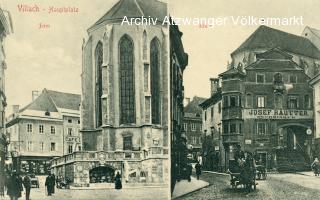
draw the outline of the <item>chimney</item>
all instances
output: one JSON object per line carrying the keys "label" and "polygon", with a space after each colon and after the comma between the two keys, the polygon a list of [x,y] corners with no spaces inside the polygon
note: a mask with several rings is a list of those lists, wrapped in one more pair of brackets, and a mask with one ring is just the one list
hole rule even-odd
{"label": "chimney", "polygon": [[39,91],[32,91],[32,101],[34,101],[39,95]]}
{"label": "chimney", "polygon": [[212,96],[218,91],[219,85],[219,79],[217,78],[210,78],[211,88],[211,96]]}
{"label": "chimney", "polygon": [[14,114],[19,112],[19,105],[12,105],[12,110],[13,114]]}

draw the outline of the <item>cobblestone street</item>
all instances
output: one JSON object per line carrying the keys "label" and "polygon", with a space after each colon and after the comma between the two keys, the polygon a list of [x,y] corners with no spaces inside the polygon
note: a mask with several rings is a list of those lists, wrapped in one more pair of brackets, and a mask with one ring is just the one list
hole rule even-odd
{"label": "cobblestone street", "polygon": [[273,200],[288,199],[297,200],[318,199],[320,191],[320,178],[312,176],[308,176],[299,174],[268,174],[267,180],[262,180],[258,181],[257,190],[250,193],[247,193],[241,189],[232,189],[229,183],[230,178],[228,175],[207,173],[203,173],[201,179],[210,183],[210,186],[176,199],[187,200],[195,199],[199,200],[204,199],[267,199]]}
{"label": "cobblestone street", "polygon": [[[32,188],[31,190],[30,199],[33,200],[76,200],[103,200],[107,199],[114,200],[129,200],[133,199],[146,200],[161,200],[168,199],[168,191],[169,193],[168,187],[144,187],[124,188],[120,190],[116,190],[112,188],[102,189],[78,189],[80,190],[72,189],[55,189],[55,194],[51,196],[47,196],[44,185],[45,178],[39,176],[40,188]],[[21,199],[25,200],[25,192],[23,190]],[[8,200],[10,199],[7,195],[4,200]],[[3,198],[0,197],[0,200],[2,200]]]}

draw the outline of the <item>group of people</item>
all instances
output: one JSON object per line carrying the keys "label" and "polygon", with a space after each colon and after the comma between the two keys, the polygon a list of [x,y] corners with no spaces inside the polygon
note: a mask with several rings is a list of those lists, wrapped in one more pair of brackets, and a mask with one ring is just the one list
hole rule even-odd
{"label": "group of people", "polygon": [[25,194],[26,200],[29,200],[30,198],[31,184],[31,179],[29,175],[25,175],[23,178],[15,171],[11,171],[13,172],[8,172],[8,173],[5,178],[4,183],[5,189],[6,187],[7,194],[10,198],[10,200],[16,200],[21,197],[22,197],[22,191],[26,190],[25,191],[26,195]]}
{"label": "group of people", "polygon": [[315,159],[311,165],[312,170],[313,169],[315,176],[320,176],[320,162],[318,158],[315,158]]}

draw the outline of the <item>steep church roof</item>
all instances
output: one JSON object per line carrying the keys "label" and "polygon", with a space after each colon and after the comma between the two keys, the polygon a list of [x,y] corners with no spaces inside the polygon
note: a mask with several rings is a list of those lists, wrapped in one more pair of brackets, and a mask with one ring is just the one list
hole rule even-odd
{"label": "steep church roof", "polygon": [[114,6],[95,23],[92,27],[93,27],[102,23],[106,21],[110,21],[110,22],[122,20],[125,16],[129,19],[132,18],[143,17],[141,16],[155,18],[162,22],[165,17],[167,14],[167,4],[163,2],[156,0],[119,0]]}
{"label": "steep church roof", "polygon": [[278,47],[286,51],[297,54],[306,56],[320,59],[320,52],[314,44],[308,39],[304,37],[292,34],[282,31],[265,26],[261,26],[243,42],[231,55],[233,55],[243,50],[265,48],[273,48]]}

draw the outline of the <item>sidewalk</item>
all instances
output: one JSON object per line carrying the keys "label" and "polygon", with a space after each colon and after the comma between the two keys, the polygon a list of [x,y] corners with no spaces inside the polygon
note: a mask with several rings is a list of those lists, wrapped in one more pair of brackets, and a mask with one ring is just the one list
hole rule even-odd
{"label": "sidewalk", "polygon": [[181,180],[181,181],[176,183],[175,188],[172,195],[172,199],[183,196],[184,195],[188,194],[195,191],[203,188],[208,186],[209,184],[210,183],[200,180],[195,179],[197,178],[192,177],[191,180],[191,182],[189,182],[186,180]]}
{"label": "sidewalk", "polygon": [[320,176],[315,176],[314,172],[312,171],[309,171],[305,172],[296,172],[296,174],[299,174],[307,176],[311,176],[315,177],[320,178]]}

